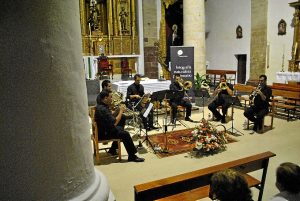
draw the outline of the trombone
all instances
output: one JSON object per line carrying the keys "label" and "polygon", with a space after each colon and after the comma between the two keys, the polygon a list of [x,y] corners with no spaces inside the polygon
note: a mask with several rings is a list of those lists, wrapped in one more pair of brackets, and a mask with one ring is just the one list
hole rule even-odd
{"label": "trombone", "polygon": [[180,84],[181,90],[178,91],[184,91],[184,96],[189,100],[187,101],[191,102],[191,99],[187,93],[187,91],[191,89],[193,85],[191,81],[185,81],[181,78],[178,82],[179,86]]}

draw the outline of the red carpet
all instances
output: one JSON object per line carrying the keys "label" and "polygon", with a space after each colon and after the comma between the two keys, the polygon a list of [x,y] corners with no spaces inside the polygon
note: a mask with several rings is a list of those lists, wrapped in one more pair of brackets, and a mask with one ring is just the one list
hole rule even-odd
{"label": "red carpet", "polygon": [[[162,133],[149,136],[149,138],[151,142],[154,146],[159,146],[162,150],[167,149],[167,153],[165,153],[157,152],[156,155],[160,157],[165,157],[179,154],[192,151],[195,146],[195,142],[191,133],[194,129],[195,128],[190,128],[192,129],[186,129],[177,131],[167,132],[166,134]],[[238,141],[232,138],[227,135],[226,137],[229,143],[235,142]],[[166,144],[166,140],[167,138],[167,142]]]}

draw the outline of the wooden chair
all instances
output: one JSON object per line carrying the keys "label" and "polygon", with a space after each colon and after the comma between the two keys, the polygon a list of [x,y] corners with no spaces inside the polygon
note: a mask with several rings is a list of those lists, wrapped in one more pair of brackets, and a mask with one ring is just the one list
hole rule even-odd
{"label": "wooden chair", "polygon": [[132,79],[132,70],[130,66],[129,68],[129,64],[127,58],[122,58],[121,61],[121,75],[123,76],[127,76],[128,78],[131,77]]}
{"label": "wooden chair", "polygon": [[[100,160],[100,155],[99,151],[104,150],[107,152],[108,151],[106,150],[110,148],[102,148],[99,147],[99,143],[106,144],[110,142],[117,141],[118,145],[118,157],[120,162],[121,160],[121,139],[117,139],[101,140],[98,139],[98,127],[96,122],[94,118],[94,116],[96,108],[95,106],[89,108],[89,114],[92,121],[92,131],[91,138],[93,142],[93,147],[95,159],[95,163],[98,164],[99,164]],[[110,157],[114,157],[112,156],[107,156]]]}
{"label": "wooden chair", "polygon": [[112,78],[113,80],[113,68],[112,64],[109,64],[108,58],[105,56],[103,55],[98,58],[98,71],[99,79],[101,80],[103,76],[107,75],[108,76],[110,77],[111,74]]}

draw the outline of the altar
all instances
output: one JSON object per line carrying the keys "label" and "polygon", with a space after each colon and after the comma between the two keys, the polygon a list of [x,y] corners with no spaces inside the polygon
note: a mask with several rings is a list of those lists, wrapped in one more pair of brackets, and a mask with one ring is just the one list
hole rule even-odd
{"label": "altar", "polygon": [[291,81],[300,82],[300,72],[277,72],[276,74],[276,78],[278,83],[288,83],[288,81]]}
{"label": "altar", "polygon": [[[139,83],[142,84],[144,87],[144,92],[146,93],[150,93],[163,90],[168,90],[171,83],[171,81],[169,80],[160,81],[157,79],[146,79],[148,80],[143,80]],[[128,81],[123,81],[113,82],[112,85],[112,89],[123,94],[123,97],[126,98],[127,89],[129,85],[130,85],[135,82],[132,80]]]}

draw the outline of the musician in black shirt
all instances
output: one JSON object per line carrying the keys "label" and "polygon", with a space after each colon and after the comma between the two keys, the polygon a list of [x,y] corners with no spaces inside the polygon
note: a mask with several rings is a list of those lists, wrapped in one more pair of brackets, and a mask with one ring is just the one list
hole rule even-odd
{"label": "musician in black shirt", "polygon": [[[133,103],[137,110],[140,111],[141,114],[140,115],[142,119],[145,130],[146,129],[150,130],[157,129],[157,128],[153,126],[153,110],[151,110],[148,116],[148,122],[147,119],[143,115],[147,108],[149,103],[147,100],[148,98],[147,94],[144,93],[144,89],[143,85],[140,84],[141,79],[141,75],[137,74],[134,77],[134,83],[127,87],[127,94],[126,99]],[[147,125],[148,123],[148,127]]]}
{"label": "musician in black shirt", "polygon": [[[192,122],[194,121],[190,118],[191,114],[192,105],[190,101],[191,100],[186,100],[184,99],[184,95],[182,96],[179,95],[170,100],[172,111],[172,123],[175,123],[175,121],[177,117],[177,105],[180,105],[186,108],[186,113],[185,120],[188,121]],[[175,91],[183,91],[185,90],[182,85],[181,80],[182,80],[180,74],[176,74],[175,73],[174,82],[170,84],[170,90]]]}
{"label": "musician in black shirt", "polygon": [[[103,140],[108,139],[112,139],[116,138],[118,139],[122,139],[122,141],[128,154],[128,161],[141,162],[145,160],[136,156],[137,151],[135,146],[129,133],[119,126],[116,126],[120,120],[122,115],[126,108],[125,106],[120,106],[120,110],[117,116],[115,117],[114,118],[110,110],[110,105],[112,102],[112,93],[113,92],[104,90],[105,91],[100,92],[99,97],[100,101],[98,105],[97,103],[96,109],[94,117],[98,127],[98,134],[99,134],[98,138]],[[109,151],[109,153],[113,154],[114,155],[116,154],[117,144],[113,143]]]}
{"label": "musician in black shirt", "polygon": [[[225,119],[228,109],[232,103],[233,87],[233,85],[232,84],[227,82],[226,78],[226,74],[224,74],[220,76],[220,82],[215,89],[214,94],[214,98],[212,102],[208,105],[208,109],[212,112],[214,116],[216,121],[220,121],[220,119],[222,123],[226,123]],[[217,110],[218,106],[222,106],[222,116]]]}
{"label": "musician in black shirt", "polygon": [[272,95],[272,90],[271,88],[267,86],[267,76],[265,75],[260,75],[259,78],[259,83],[257,87],[254,92],[250,95],[250,99],[252,99],[252,103],[250,107],[245,110],[244,115],[245,117],[254,123],[253,131],[257,132],[261,130],[263,125],[262,126],[262,121],[265,115],[267,115],[269,111],[269,104],[270,98]]}

